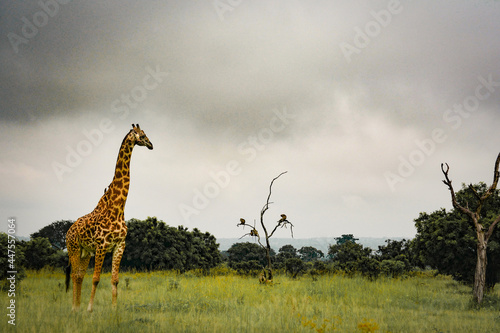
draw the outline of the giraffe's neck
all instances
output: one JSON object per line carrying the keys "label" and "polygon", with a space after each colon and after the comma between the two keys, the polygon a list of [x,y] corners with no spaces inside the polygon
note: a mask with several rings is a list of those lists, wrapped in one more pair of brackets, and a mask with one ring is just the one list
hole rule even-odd
{"label": "giraffe's neck", "polygon": [[111,211],[116,219],[123,218],[123,213],[129,189],[130,181],[130,164],[132,152],[134,145],[126,136],[121,145],[116,164],[114,176],[112,181],[102,197],[96,209],[100,207],[107,211]]}
{"label": "giraffe's neck", "polygon": [[114,177],[110,186],[121,191],[122,196],[124,196],[125,201],[128,193],[130,181],[130,164],[133,147],[134,147],[132,143],[125,138],[119,150],[115,170]]}

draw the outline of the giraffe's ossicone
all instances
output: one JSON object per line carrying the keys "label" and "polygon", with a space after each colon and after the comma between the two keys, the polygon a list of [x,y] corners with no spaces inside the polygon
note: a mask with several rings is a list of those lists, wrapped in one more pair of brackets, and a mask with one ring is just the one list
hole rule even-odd
{"label": "giraffe's ossicone", "polygon": [[119,151],[113,180],[104,193],[94,210],[90,213],[79,218],[69,229],[66,236],[66,241],[69,258],[69,263],[66,273],[66,290],[69,290],[70,274],[73,281],[73,311],[78,310],[81,302],[81,289],[84,276],[92,254],[95,254],[95,265],[91,295],[87,311],[92,311],[96,289],[99,282],[105,253],[112,252],[112,305],[116,306],[118,277],[120,263],[125,247],[125,240],[127,233],[127,228],[124,217],[124,209],[128,193],[130,181],[130,162],[133,149],[135,145],[144,146],[151,150],[153,146],[144,132],[138,125],[132,124],[132,128],[124,138]]}

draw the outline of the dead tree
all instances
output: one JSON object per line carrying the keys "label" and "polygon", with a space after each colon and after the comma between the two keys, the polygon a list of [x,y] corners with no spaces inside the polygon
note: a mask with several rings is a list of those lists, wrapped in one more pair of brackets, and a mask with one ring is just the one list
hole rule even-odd
{"label": "dead tree", "polygon": [[255,225],[248,224],[242,217],[238,226],[248,227],[250,228],[250,232],[240,237],[240,239],[246,236],[256,237],[258,244],[266,251],[267,265],[263,272],[263,273],[259,279],[261,283],[268,282],[272,282],[272,264],[270,254],[271,248],[269,240],[274,234],[277,229],[285,227],[290,226],[291,235],[293,239],[293,224],[287,220],[287,216],[285,214],[281,214],[281,218],[276,222],[276,224],[270,233],[268,231],[264,222],[264,215],[269,208],[270,204],[273,204],[270,201],[272,190],[273,182],[288,171],[285,171],[280,174],[271,181],[269,188],[269,192],[266,203],[261,210],[260,215],[260,223],[262,228],[264,232],[265,244],[262,244],[260,235]]}
{"label": "dead tree", "polygon": [[500,221],[500,215],[488,226],[483,225],[481,218],[481,211],[484,201],[495,192],[499,180],[499,176],[500,152],[497,157],[494,169],[494,175],[492,184],[485,193],[481,195],[473,188],[472,184],[468,185],[470,190],[478,201],[478,205],[475,211],[470,210],[467,202],[465,208],[457,202],[456,195],[452,186],[452,181],[448,178],[449,167],[447,163],[440,165],[445,178],[443,181],[448,187],[451,193],[452,204],[454,208],[468,216],[472,222],[476,232],[477,240],[477,260],[474,280],[473,295],[475,301],[480,304],[483,300],[486,277],[487,255],[487,247],[489,239],[493,233],[495,227]]}

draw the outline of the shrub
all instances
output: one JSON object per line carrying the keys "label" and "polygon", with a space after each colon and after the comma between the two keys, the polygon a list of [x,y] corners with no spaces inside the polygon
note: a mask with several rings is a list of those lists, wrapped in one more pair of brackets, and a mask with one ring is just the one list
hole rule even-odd
{"label": "shrub", "polygon": [[391,277],[396,277],[400,276],[407,271],[405,264],[403,261],[395,260],[389,259],[391,260],[383,260],[380,264],[380,271],[385,275]]}
{"label": "shrub", "polygon": [[292,278],[296,278],[298,274],[299,274],[305,271],[306,267],[304,263],[301,259],[297,258],[291,258],[287,260],[286,259],[285,266],[286,272],[291,274]]}
{"label": "shrub", "polygon": [[[0,250],[2,254],[0,257],[0,265],[1,269],[0,274],[0,290],[5,290],[9,289],[10,282],[6,278],[10,276],[6,272],[10,270],[9,267],[13,260],[14,267],[17,272],[16,277],[16,283],[19,283],[26,275],[24,269],[22,265],[24,260],[24,255],[21,247],[18,245],[19,243],[9,243],[9,236],[5,233],[0,233]],[[13,244],[16,246],[14,247],[8,247]],[[10,248],[14,253],[8,251]],[[9,254],[14,255],[9,258]]]}

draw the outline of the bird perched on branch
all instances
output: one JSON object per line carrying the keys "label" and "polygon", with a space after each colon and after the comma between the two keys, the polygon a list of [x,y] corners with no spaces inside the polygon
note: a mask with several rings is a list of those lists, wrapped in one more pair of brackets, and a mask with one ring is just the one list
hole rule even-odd
{"label": "bird perched on branch", "polygon": [[241,218],[240,219],[240,224],[245,224],[245,219]]}
{"label": "bird perched on branch", "polygon": [[278,221],[278,225],[282,225],[280,224],[284,222],[287,221],[287,216],[285,214],[281,214],[281,219]]}
{"label": "bird perched on branch", "polygon": [[256,229],[252,229],[250,232],[250,236],[258,236],[258,231]]}

